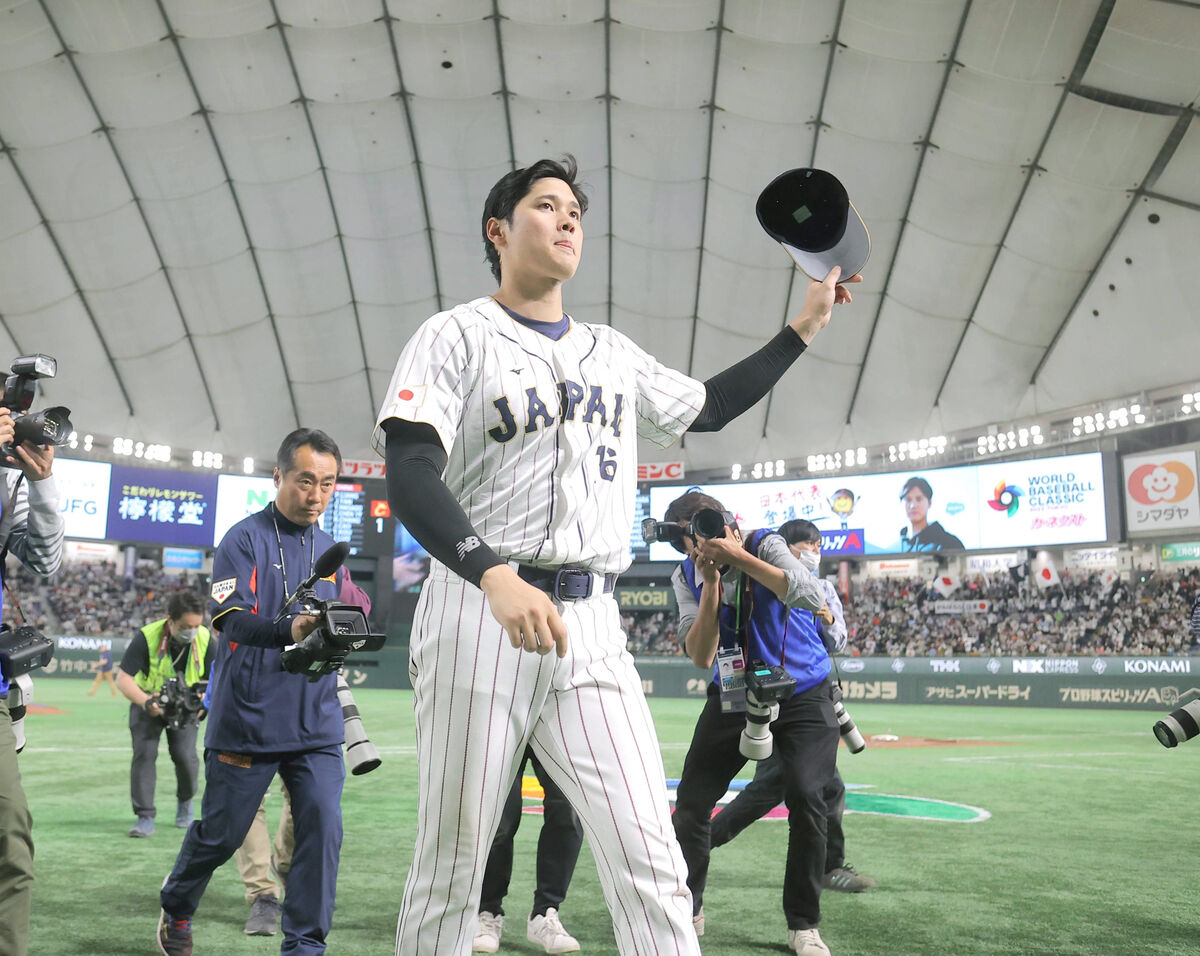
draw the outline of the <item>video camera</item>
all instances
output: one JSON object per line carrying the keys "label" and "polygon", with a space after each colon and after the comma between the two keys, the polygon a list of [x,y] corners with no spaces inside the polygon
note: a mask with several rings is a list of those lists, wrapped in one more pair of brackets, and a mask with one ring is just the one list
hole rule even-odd
{"label": "video camera", "polygon": [[208,681],[201,681],[194,685],[188,685],[180,676],[165,680],[159,693],[151,698],[160,707],[162,718],[169,730],[176,730],[195,725],[202,719],[203,699]]}
{"label": "video camera", "polygon": [[759,761],[771,756],[773,744],[769,726],[779,716],[779,701],[789,698],[795,692],[796,681],[783,667],[766,665],[762,660],[754,660],[745,671],[746,699],[746,725],[742,733],[739,745],[740,752],[748,759]]}
{"label": "video camera", "polygon": [[696,512],[687,527],[671,522],[660,522],[651,517],[643,519],[642,526],[643,537],[647,544],[658,542],[667,542],[681,553],[686,553],[683,542],[684,534],[697,539],[724,538],[726,525],[733,525],[737,519],[729,512],[706,508]]}
{"label": "video camera", "polygon": [[[11,374],[6,379],[0,404],[11,411],[15,427],[12,445],[0,445],[0,467],[17,467],[15,447],[27,441],[37,445],[62,445],[67,442],[73,429],[69,418],[70,410],[63,406],[51,407],[30,415],[29,410],[37,396],[37,379],[55,377],[57,369],[56,359],[37,352],[33,355],[19,356],[11,363]],[[14,462],[7,461],[10,456]]]}
{"label": "video camera", "polygon": [[340,568],[349,552],[349,545],[340,541],[317,558],[312,574],[286,599],[274,622],[280,621],[292,603],[301,602],[300,614],[317,616],[320,620],[313,631],[300,642],[285,647],[281,654],[281,664],[289,673],[302,674],[311,682],[338,670],[349,653],[362,650],[372,651],[380,649],[386,641],[386,635],[370,633],[365,612],[358,606],[317,599],[313,587],[317,580],[331,576]]}

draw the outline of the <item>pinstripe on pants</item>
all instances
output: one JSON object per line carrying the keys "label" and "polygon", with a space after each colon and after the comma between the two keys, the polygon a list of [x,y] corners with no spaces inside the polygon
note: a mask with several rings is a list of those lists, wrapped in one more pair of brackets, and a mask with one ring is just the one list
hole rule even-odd
{"label": "pinstripe on pants", "polygon": [[577,811],[592,847],[621,954],[699,955],[684,864],[671,824],[661,756],[639,678],[627,653],[615,601],[609,595],[558,605],[570,637],[567,658],[533,655],[513,648],[487,606],[482,592],[436,565],[419,598],[411,646],[420,788],[416,844],[398,920],[397,955],[470,954],[483,871],[504,801],[527,742]]}

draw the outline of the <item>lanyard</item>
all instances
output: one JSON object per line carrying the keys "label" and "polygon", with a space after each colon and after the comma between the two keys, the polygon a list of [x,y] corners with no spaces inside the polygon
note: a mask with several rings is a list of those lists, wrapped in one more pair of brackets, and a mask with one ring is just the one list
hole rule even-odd
{"label": "lanyard", "polygon": [[[285,597],[291,593],[288,583],[285,561],[280,532],[277,520],[277,509],[272,504],[272,516],[277,542],[283,585],[283,590]],[[310,561],[308,573],[305,577],[311,575],[315,562],[315,529],[310,536]],[[303,536],[303,529],[300,536],[300,545],[302,554]]]}

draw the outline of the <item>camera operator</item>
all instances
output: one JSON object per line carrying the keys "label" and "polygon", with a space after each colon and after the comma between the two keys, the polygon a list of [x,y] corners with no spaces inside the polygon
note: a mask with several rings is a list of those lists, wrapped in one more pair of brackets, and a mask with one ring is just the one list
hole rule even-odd
{"label": "camera operator", "polygon": [[[686,861],[698,934],[704,932],[703,896],[710,856],[710,818],[715,805],[746,760],[739,747],[747,715],[729,709],[730,700],[721,701],[721,658],[728,654],[781,667],[796,681],[793,694],[780,702],[778,719],[770,726],[784,775],[785,801],[789,811],[789,839],[782,895],[790,950],[808,956],[830,953],[817,931],[826,847],[825,803],[821,794],[834,774],[839,733],[831,695],[830,660],[813,617],[827,602],[816,578],[790,552],[782,536],[770,531],[755,531],[746,539],[718,501],[698,492],[690,492],[671,503],[664,518],[685,528],[679,548],[688,556],[671,577],[680,613],[679,636],[690,659],[700,667],[717,667],[687,755],[678,789],[673,825]],[[724,537],[700,538],[689,532],[693,516],[706,508],[725,514]]]}
{"label": "camera operator", "polygon": [[[155,833],[155,809],[156,763],[159,744],[164,728],[176,775],[176,827],[186,828],[193,818],[192,801],[198,786],[199,763],[196,749],[198,722],[202,712],[199,708],[167,723],[159,696],[167,680],[177,679],[190,689],[206,681],[211,671],[214,653],[209,630],[203,626],[204,599],[192,590],[180,590],[169,595],[166,618],[149,623],[136,632],[120,661],[116,686],[131,702],[129,721],[133,752],[130,775],[131,797],[136,820],[128,836],[142,839]],[[192,691],[198,706],[201,690]]]}
{"label": "camera operator", "polygon": [[[54,455],[54,448],[25,442],[15,448],[16,456],[5,459],[0,488],[0,554],[11,553],[34,573],[47,578],[61,565],[64,522],[59,511],[57,491],[51,474]],[[33,877],[32,821],[20,779],[16,752],[17,746],[9,706],[10,676],[0,671],[0,953],[24,956],[27,948]],[[10,410],[0,406],[0,445],[8,445],[14,440],[14,424]]]}
{"label": "camera operator", "polygon": [[[273,504],[233,526],[223,538],[214,558],[210,611],[219,636],[205,748],[206,783],[200,820],[190,826],[174,867],[162,888],[158,939],[160,950],[168,956],[189,956],[192,951],[191,919],[212,875],[242,844],[272,777],[278,772],[290,794],[295,827],[295,849],[282,916],[284,953],[322,954],[332,919],[342,832],[340,801],[345,774],[342,752],[343,718],[334,672],[312,681],[283,669],[280,650],[309,636],[321,621],[315,615],[290,613],[273,624],[275,614],[318,564],[318,559],[336,542],[316,525],[332,498],[342,459],[337,446],[326,433],[313,429],[297,429],[282,440],[273,475],[278,494]],[[315,598],[331,601],[338,596],[342,569],[314,583]]]}
{"label": "camera operator", "polygon": [[[713,820],[711,830],[711,846],[715,848],[729,842],[750,824],[781,803],[784,796],[784,774],[777,751],[766,760],[758,762],[753,779]],[[875,880],[858,872],[845,861],[845,839],[842,821],[845,804],[845,784],[837,770],[822,794],[826,805],[827,843],[823,888],[852,893],[860,892],[876,885]],[[842,605],[836,590],[830,582],[818,576],[817,580],[825,596],[825,606],[815,613],[824,645],[831,656],[842,653],[846,647],[847,634]],[[785,522],[779,530],[794,557],[817,577],[820,560],[821,534],[816,525],[804,518]]]}

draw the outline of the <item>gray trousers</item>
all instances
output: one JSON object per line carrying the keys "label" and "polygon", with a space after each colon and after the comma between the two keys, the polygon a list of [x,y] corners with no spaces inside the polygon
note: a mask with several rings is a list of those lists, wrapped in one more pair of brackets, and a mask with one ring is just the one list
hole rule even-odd
{"label": "gray trousers", "polygon": [[131,705],[129,723],[132,739],[133,755],[130,774],[132,803],[134,812],[139,817],[155,817],[154,797],[156,784],[156,762],[161,734],[166,730],[169,752],[175,767],[177,785],[176,792],[177,800],[181,802],[193,799],[198,787],[197,724],[175,730],[167,729],[161,720],[146,713],[139,706]]}
{"label": "gray trousers", "polygon": [[32,821],[20,780],[14,735],[6,698],[0,696],[0,952],[8,956],[24,956],[27,950],[31,909],[31,895],[33,880],[33,862]]}

